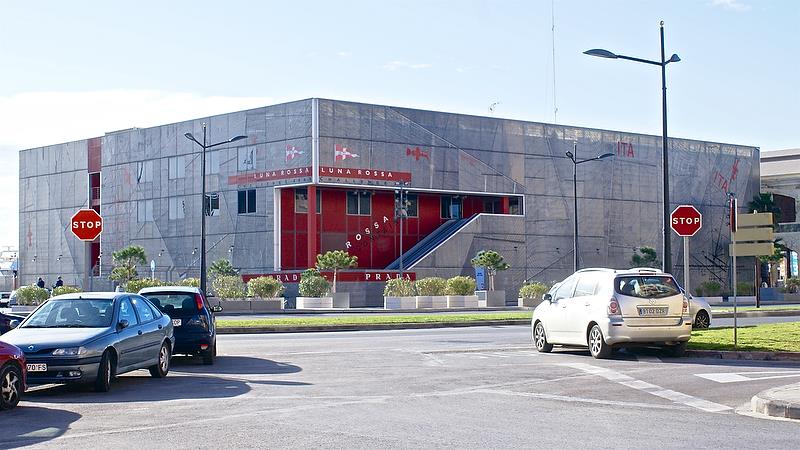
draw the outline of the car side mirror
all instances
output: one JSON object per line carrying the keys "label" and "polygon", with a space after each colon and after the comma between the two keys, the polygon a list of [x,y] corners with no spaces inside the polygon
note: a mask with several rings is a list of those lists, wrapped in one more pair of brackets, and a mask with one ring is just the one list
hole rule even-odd
{"label": "car side mirror", "polygon": [[18,327],[20,323],[20,321],[18,320],[11,320],[9,323],[10,328],[13,329]]}
{"label": "car side mirror", "polygon": [[130,325],[129,324],[128,320],[124,319],[123,319],[118,322],[118,329],[121,330],[126,328]]}
{"label": "car side mirror", "polygon": [[223,311],[223,307],[220,305],[214,305],[210,307],[211,312],[216,313]]}
{"label": "car side mirror", "polygon": [[544,301],[547,301],[552,303],[553,299],[551,294],[549,293],[545,293],[542,298],[543,298]]}

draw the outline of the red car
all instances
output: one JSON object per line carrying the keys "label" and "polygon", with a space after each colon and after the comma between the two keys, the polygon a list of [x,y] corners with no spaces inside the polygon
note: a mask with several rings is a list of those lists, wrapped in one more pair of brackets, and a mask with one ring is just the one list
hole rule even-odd
{"label": "red car", "polygon": [[24,354],[19,348],[11,344],[0,341],[0,409],[4,410],[14,408],[19,402],[23,393],[26,388],[26,375],[27,369]]}

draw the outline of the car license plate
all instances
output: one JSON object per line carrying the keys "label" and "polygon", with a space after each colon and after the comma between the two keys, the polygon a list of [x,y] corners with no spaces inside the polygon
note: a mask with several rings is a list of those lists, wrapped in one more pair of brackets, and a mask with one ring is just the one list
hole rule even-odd
{"label": "car license plate", "polygon": [[27,364],[27,371],[30,372],[46,372],[47,370],[47,364]]}
{"label": "car license plate", "polygon": [[667,307],[639,307],[639,316],[665,316],[668,310]]}
{"label": "car license plate", "polygon": [[173,326],[181,326],[182,322],[182,320],[180,319],[172,319],[172,322]]}

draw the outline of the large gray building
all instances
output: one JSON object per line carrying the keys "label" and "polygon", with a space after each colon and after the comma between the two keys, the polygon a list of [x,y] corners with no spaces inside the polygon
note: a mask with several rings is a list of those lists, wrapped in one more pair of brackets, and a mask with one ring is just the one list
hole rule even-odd
{"label": "large gray building", "polygon": [[[656,136],[320,99],[299,101],[143,129],[134,128],[80,141],[24,150],[20,154],[20,271],[23,283],[31,283],[40,275],[50,282],[60,275],[70,284],[108,287],[113,252],[130,244],[142,245],[156,265],[156,277],[169,280],[198,275],[201,213],[200,148],[183,135],[202,136],[202,124],[206,122],[209,144],[244,134],[247,138],[207,152],[208,260],[228,259],[247,276],[269,273],[287,282],[291,296],[298,274],[318,252],[343,248],[359,257],[359,269],[345,275],[342,289],[350,291],[353,305],[380,305],[381,282],[399,269],[400,228],[395,218],[397,191],[401,183],[408,198],[408,216],[403,225],[404,266],[411,276],[474,274],[469,261],[480,249],[497,249],[513,267],[499,275],[496,285],[512,299],[524,280],[557,281],[572,271],[573,225],[573,164],[564,154],[576,145],[578,160],[612,152],[615,157],[577,165],[580,266],[628,267],[635,249],[649,245],[662,254],[661,138]],[[691,240],[691,279],[728,279],[727,191],[749,200],[759,191],[759,148],[673,138],[669,139],[671,207],[692,203],[703,213],[704,228]],[[104,230],[98,241],[86,244],[72,237],[69,218],[80,208],[96,208],[104,218]],[[674,238],[672,252],[676,276],[683,273],[681,241]]]}

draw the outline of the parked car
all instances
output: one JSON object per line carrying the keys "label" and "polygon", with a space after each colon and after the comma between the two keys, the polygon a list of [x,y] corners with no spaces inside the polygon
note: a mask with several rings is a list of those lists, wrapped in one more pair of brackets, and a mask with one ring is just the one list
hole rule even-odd
{"label": "parked car", "polygon": [[149,299],[160,311],[170,316],[174,328],[175,340],[175,353],[201,356],[204,364],[212,365],[216,356],[216,330],[214,313],[222,311],[222,306],[210,306],[207,299],[199,288],[182,286],[161,286],[141,289],[138,294]]}
{"label": "parked car", "polygon": [[16,407],[22,397],[26,387],[26,362],[24,354],[19,348],[11,344],[0,341],[0,409],[5,410]]}
{"label": "parked car", "polygon": [[20,323],[24,320],[23,316],[0,312],[0,335],[4,334],[16,327]]}
{"label": "parked car", "polygon": [[670,274],[653,269],[616,270],[612,269],[584,269],[576,272],[562,282],[554,292],[546,294],[543,302],[534,311],[531,324],[533,341],[539,352],[550,352],[555,345],[587,347],[594,358],[606,358],[617,348],[630,345],[656,345],[664,347],[677,357],[684,353],[690,336],[692,323],[687,300]]}
{"label": "parked car", "polygon": [[96,391],[104,392],[109,390],[113,379],[116,375],[147,367],[153,377],[162,378],[168,374],[174,341],[172,321],[145,298],[135,294],[112,292],[108,293],[79,293],[56,296],[40,306],[17,327],[1,337],[3,341],[16,345],[25,353],[29,384],[62,383],[93,383]]}
{"label": "parked car", "polygon": [[710,327],[712,316],[711,308],[707,301],[703,298],[697,298],[689,296],[690,316],[693,317],[693,328],[702,329],[706,329]]}
{"label": "parked car", "polygon": [[[5,292],[0,292],[0,308],[6,308],[12,306],[16,304],[16,301],[13,304],[11,303],[12,295],[15,291],[3,291]],[[14,300],[17,300],[15,296]]]}

